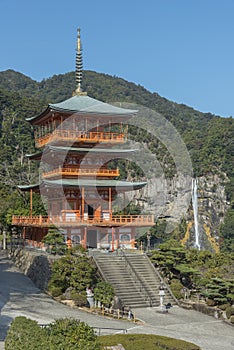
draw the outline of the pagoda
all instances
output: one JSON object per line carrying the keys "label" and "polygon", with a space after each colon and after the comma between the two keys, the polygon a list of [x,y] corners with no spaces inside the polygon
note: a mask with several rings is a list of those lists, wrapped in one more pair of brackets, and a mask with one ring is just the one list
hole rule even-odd
{"label": "pagoda", "polygon": [[[22,227],[25,242],[36,247],[43,247],[42,239],[47,233],[52,224],[60,229],[68,245],[80,244],[85,248],[106,248],[113,251],[119,248],[135,248],[136,229],[140,227],[149,227],[154,225],[154,215],[129,215],[114,213],[113,203],[119,194],[125,196],[126,192],[140,189],[145,186],[147,182],[133,182],[118,180],[119,174],[118,168],[112,169],[109,165],[113,159],[123,159],[136,150],[126,148],[127,132],[127,121],[138,111],[116,107],[92,98],[82,91],[82,53],[80,32],[78,28],[76,63],[76,89],[71,98],[56,104],[51,104],[40,114],[27,120],[34,127],[35,143],[38,152],[27,156],[33,160],[39,160],[41,165],[40,178],[39,183],[25,186],[19,186],[20,190],[30,192],[30,216],[13,216],[12,225]],[[33,216],[33,193],[40,193],[47,201],[47,210],[48,216]]]}

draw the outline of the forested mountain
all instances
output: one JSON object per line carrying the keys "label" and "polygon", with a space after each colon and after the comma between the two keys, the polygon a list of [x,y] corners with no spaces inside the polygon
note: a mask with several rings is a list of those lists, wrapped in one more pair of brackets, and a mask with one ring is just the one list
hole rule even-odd
{"label": "forested mountain", "polygon": [[[155,93],[151,93],[141,86],[126,81],[120,78],[90,71],[83,71],[83,90],[88,92],[89,96],[105,102],[130,102],[147,107],[159,113],[172,123],[180,134],[186,145],[193,163],[194,177],[200,177],[215,174],[228,178],[225,184],[228,203],[232,203],[234,197],[233,192],[234,175],[233,170],[233,155],[234,123],[233,118],[222,118],[209,113],[202,113],[182,104],[178,104],[168,100]],[[19,194],[15,185],[32,181],[28,174],[28,167],[35,167],[29,164],[24,155],[33,151],[33,133],[31,127],[24,119],[39,113],[47,104],[61,101],[70,97],[75,89],[75,73],[71,72],[63,75],[56,75],[39,83],[20,73],[10,70],[0,72],[0,154],[1,164],[0,168],[1,204],[0,215],[4,221],[6,213],[10,215],[11,209],[17,202]],[[150,139],[151,147],[158,148],[158,143]],[[141,138],[148,142],[147,136],[142,133]],[[35,172],[36,177],[36,168],[30,170]]]}

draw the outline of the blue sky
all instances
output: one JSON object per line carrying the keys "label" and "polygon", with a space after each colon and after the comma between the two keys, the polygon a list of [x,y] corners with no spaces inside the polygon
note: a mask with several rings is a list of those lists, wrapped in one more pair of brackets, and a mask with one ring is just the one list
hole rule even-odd
{"label": "blue sky", "polygon": [[81,28],[84,68],[85,69],[116,76],[143,86],[148,90],[178,103],[183,103],[203,112],[209,112],[225,117],[234,115],[234,0],[146,0],[142,1],[132,0],[59,0],[0,0],[0,70],[13,69],[39,81],[57,74],[65,73],[75,69],[75,55],[77,28]]}

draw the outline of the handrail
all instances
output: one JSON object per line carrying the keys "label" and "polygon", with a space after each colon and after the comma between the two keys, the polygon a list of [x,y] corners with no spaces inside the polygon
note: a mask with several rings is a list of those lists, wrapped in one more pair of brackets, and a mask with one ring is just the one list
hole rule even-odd
{"label": "handrail", "polygon": [[145,254],[146,259],[148,260],[152,270],[157,276],[166,288],[164,289],[167,289],[170,295],[174,300],[177,304],[178,302],[178,301],[172,292],[169,286],[164,280],[160,273],[159,272],[153,265],[148,256]]}
{"label": "handrail", "polygon": [[19,225],[46,225],[54,223],[60,225],[69,223],[74,224],[93,224],[114,225],[122,225],[120,224],[129,225],[154,225],[154,215],[116,215],[107,217],[89,216],[88,218],[76,215],[76,211],[74,211],[75,216],[54,216],[50,218],[39,215],[40,216],[21,216],[13,215],[12,220],[12,224]]}
{"label": "handrail", "polygon": [[76,167],[76,168],[69,167],[65,167],[63,168],[57,168],[47,172],[43,173],[43,177],[49,177],[55,175],[88,175],[107,176],[119,176],[119,170],[117,169],[111,169],[93,168],[89,168],[91,169],[85,168],[80,168]]}
{"label": "handrail", "polygon": [[61,140],[84,141],[93,142],[91,141],[98,142],[110,142],[108,141],[117,142],[125,142],[127,138],[127,134],[122,132],[106,132],[104,131],[100,132],[95,131],[79,131],[71,130],[57,129],[50,133],[39,137],[35,137],[36,145],[41,146],[47,143],[48,142],[56,141],[57,140]]}
{"label": "handrail", "polygon": [[100,274],[102,279],[106,282],[108,282],[106,278],[104,273],[103,273],[101,268],[99,264],[98,263],[97,259],[95,259],[95,254],[92,254],[91,257],[94,261],[98,269],[98,271]]}
{"label": "handrail", "polygon": [[143,292],[144,297],[145,301],[147,301],[149,302],[149,306],[152,306],[153,302],[152,303],[152,299],[147,290],[145,287],[145,286],[139,275],[127,257],[127,255],[122,251],[123,254],[121,255],[124,257],[125,263],[125,267],[130,269],[130,273],[132,274],[133,272],[134,278],[135,276],[134,282],[139,284],[140,286],[140,290],[141,294]]}

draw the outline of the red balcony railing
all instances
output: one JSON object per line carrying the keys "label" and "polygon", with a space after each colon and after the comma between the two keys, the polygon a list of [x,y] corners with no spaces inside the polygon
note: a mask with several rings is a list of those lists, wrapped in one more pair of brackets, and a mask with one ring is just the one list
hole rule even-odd
{"label": "red balcony railing", "polygon": [[132,226],[154,226],[154,216],[152,215],[106,215],[103,217],[98,217],[85,215],[81,217],[77,215],[77,211],[67,211],[67,213],[63,213],[59,216],[53,216],[52,218],[40,216],[18,216],[14,215],[12,218],[12,225],[23,226],[39,226],[48,227],[52,224],[59,226],[77,225],[90,226],[94,225],[111,227],[112,226],[123,226],[127,225]]}
{"label": "red balcony railing", "polygon": [[83,175],[88,176],[101,176],[114,177],[119,176],[119,170],[117,169],[106,169],[98,168],[100,169],[90,168],[91,169],[83,168],[75,168],[70,167],[66,168],[57,168],[47,172],[43,173],[43,177],[46,178],[57,176],[79,176]]}
{"label": "red balcony railing", "polygon": [[95,143],[99,142],[112,143],[124,143],[127,138],[127,134],[119,132],[87,132],[83,131],[65,130],[56,129],[52,133],[44,135],[45,136],[35,138],[36,147],[42,147],[50,142],[59,141],[81,142]]}

